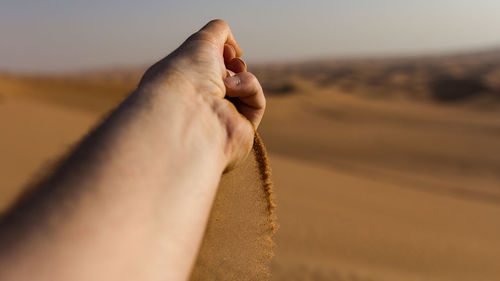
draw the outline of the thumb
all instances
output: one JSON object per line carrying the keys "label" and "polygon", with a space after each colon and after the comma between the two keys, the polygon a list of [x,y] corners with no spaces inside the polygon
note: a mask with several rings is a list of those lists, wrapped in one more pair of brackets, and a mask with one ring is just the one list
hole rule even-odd
{"label": "thumb", "polygon": [[249,120],[253,125],[255,129],[259,126],[266,106],[266,100],[261,85],[255,76],[249,72],[241,72],[234,75],[226,77],[224,81],[226,88],[226,97],[237,98],[235,104],[235,105],[239,112]]}

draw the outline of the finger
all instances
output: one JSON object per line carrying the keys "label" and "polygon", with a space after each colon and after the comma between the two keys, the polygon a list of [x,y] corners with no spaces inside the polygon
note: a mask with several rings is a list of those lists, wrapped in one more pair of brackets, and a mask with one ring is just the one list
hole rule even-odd
{"label": "finger", "polygon": [[224,46],[224,51],[223,55],[224,59],[224,63],[227,64],[233,59],[236,57],[236,51],[232,45],[226,44]]}
{"label": "finger", "polygon": [[245,72],[247,69],[246,63],[240,58],[233,58],[231,61],[226,64],[226,68],[236,73]]}
{"label": "finger", "polygon": [[234,49],[236,53],[236,57],[242,56],[242,51],[235,39],[232,33],[228,24],[224,21],[220,19],[215,19],[208,23],[196,33],[192,35],[192,40],[206,40],[213,43],[220,49],[222,54],[224,50],[224,44],[231,45]]}
{"label": "finger", "polygon": [[236,106],[240,113],[244,115],[253,125],[256,130],[259,125],[265,109],[266,103],[265,97],[261,86],[256,77],[252,73],[246,72],[240,72],[231,77],[226,77],[224,80],[226,87],[226,96],[233,98],[238,98]]}

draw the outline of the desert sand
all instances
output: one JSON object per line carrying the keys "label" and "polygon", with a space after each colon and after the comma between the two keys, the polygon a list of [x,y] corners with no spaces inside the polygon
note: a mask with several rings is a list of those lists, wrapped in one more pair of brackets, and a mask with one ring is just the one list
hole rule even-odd
{"label": "desert sand", "polygon": [[[262,81],[268,98],[268,108],[259,131],[269,152],[278,207],[277,212],[280,227],[275,236],[275,255],[271,265],[271,280],[499,280],[500,273],[500,127],[500,51],[440,57],[343,60],[256,66],[250,67]],[[93,75],[75,75],[64,77],[0,75],[0,200],[0,208],[5,209],[31,181],[46,169],[97,121],[119,102],[136,84],[140,71],[115,71]]]}

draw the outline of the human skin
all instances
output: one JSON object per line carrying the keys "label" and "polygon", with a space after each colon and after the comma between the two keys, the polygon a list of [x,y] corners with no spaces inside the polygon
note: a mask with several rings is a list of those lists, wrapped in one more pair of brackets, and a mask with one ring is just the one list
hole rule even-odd
{"label": "human skin", "polygon": [[[187,280],[198,251],[221,174],[243,160],[251,149],[255,131],[264,113],[265,99],[260,84],[239,58],[241,51],[226,22],[215,19],[190,37],[175,51],[148,69],[135,91],[101,124],[86,137],[52,175],[38,185],[33,193],[10,210],[0,221],[0,280]],[[233,104],[224,96],[238,98]],[[229,78],[227,69],[237,74]]]}

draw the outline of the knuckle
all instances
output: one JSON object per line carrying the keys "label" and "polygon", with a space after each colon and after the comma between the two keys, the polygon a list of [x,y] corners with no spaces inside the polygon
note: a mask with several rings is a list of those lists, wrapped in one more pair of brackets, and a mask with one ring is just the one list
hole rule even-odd
{"label": "knuckle", "polygon": [[254,84],[258,83],[258,81],[255,75],[249,72],[243,72],[245,76],[245,80],[250,84]]}
{"label": "knuckle", "polygon": [[214,25],[219,26],[225,28],[229,27],[228,26],[228,25],[224,20],[220,19],[214,19],[210,21],[207,25],[207,26]]}
{"label": "knuckle", "polygon": [[206,44],[216,45],[217,43],[213,35],[209,31],[203,30],[201,30],[193,34],[186,40],[185,45],[188,45],[192,47],[194,46],[197,47],[201,47],[201,45]]}
{"label": "knuckle", "polygon": [[191,40],[189,41],[204,40],[210,40],[211,36],[209,32],[205,30],[201,30],[191,35],[189,39]]}
{"label": "knuckle", "polygon": [[261,87],[260,83],[255,75],[249,72],[246,72],[246,81],[247,83],[254,92],[256,92],[261,91]]}

